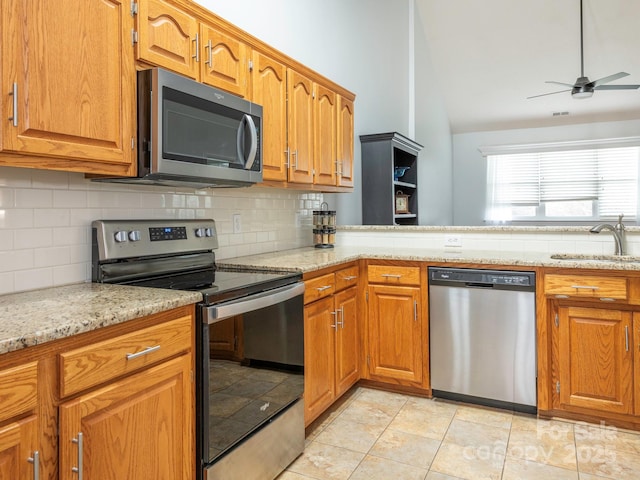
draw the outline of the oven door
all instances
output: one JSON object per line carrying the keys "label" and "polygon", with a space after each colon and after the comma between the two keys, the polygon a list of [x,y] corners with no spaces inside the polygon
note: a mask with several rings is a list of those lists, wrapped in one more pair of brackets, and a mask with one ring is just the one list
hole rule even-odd
{"label": "oven door", "polygon": [[[198,400],[198,415],[199,455],[205,469],[243,447],[249,437],[267,427],[302,398],[304,382],[303,372],[304,356],[304,326],[303,303],[304,283],[297,283],[240,299],[200,308],[201,323],[199,343]],[[300,412],[300,431],[298,436],[304,443],[304,423],[302,409],[290,409]],[[246,459],[255,456],[254,452],[245,452],[241,455]]]}

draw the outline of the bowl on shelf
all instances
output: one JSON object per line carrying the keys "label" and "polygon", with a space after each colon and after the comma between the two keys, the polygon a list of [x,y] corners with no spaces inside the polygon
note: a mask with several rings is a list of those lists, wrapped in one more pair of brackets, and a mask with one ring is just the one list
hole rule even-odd
{"label": "bowl on shelf", "polygon": [[394,170],[394,179],[395,181],[399,180],[399,178],[403,177],[406,172],[410,167],[406,166],[402,166],[404,167],[395,167]]}

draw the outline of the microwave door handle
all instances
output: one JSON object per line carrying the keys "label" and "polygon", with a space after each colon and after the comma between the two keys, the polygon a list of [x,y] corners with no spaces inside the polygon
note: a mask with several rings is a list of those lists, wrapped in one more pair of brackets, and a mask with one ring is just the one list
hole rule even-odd
{"label": "microwave door handle", "polygon": [[[247,114],[245,114],[238,128],[237,135],[237,149],[239,157],[246,161],[244,168],[249,171],[253,165],[257,152],[258,143],[256,126],[251,116]],[[249,127],[249,131],[251,136],[251,146],[248,154],[245,158],[244,149],[244,140],[245,124]]]}

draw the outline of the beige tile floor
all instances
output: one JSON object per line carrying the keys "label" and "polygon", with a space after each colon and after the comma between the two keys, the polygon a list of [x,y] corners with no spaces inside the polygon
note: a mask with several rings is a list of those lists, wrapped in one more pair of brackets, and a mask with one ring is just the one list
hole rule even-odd
{"label": "beige tile floor", "polygon": [[433,399],[428,399],[358,387],[351,390],[341,402],[313,424],[308,432],[305,451],[277,480],[481,480],[485,479],[498,480],[596,480],[608,479],[625,480],[640,480],[640,434],[607,426],[577,422],[537,419],[533,416]]}

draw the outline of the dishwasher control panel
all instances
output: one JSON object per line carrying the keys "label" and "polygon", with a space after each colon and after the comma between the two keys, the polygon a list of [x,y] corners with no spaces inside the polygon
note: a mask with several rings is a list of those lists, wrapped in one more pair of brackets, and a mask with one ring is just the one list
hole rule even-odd
{"label": "dishwasher control panel", "polygon": [[535,288],[535,272],[529,272],[477,269],[447,268],[429,267],[429,280],[430,284],[445,284],[453,286],[458,283],[461,286],[484,286],[488,287],[495,286],[505,286],[527,288]]}

